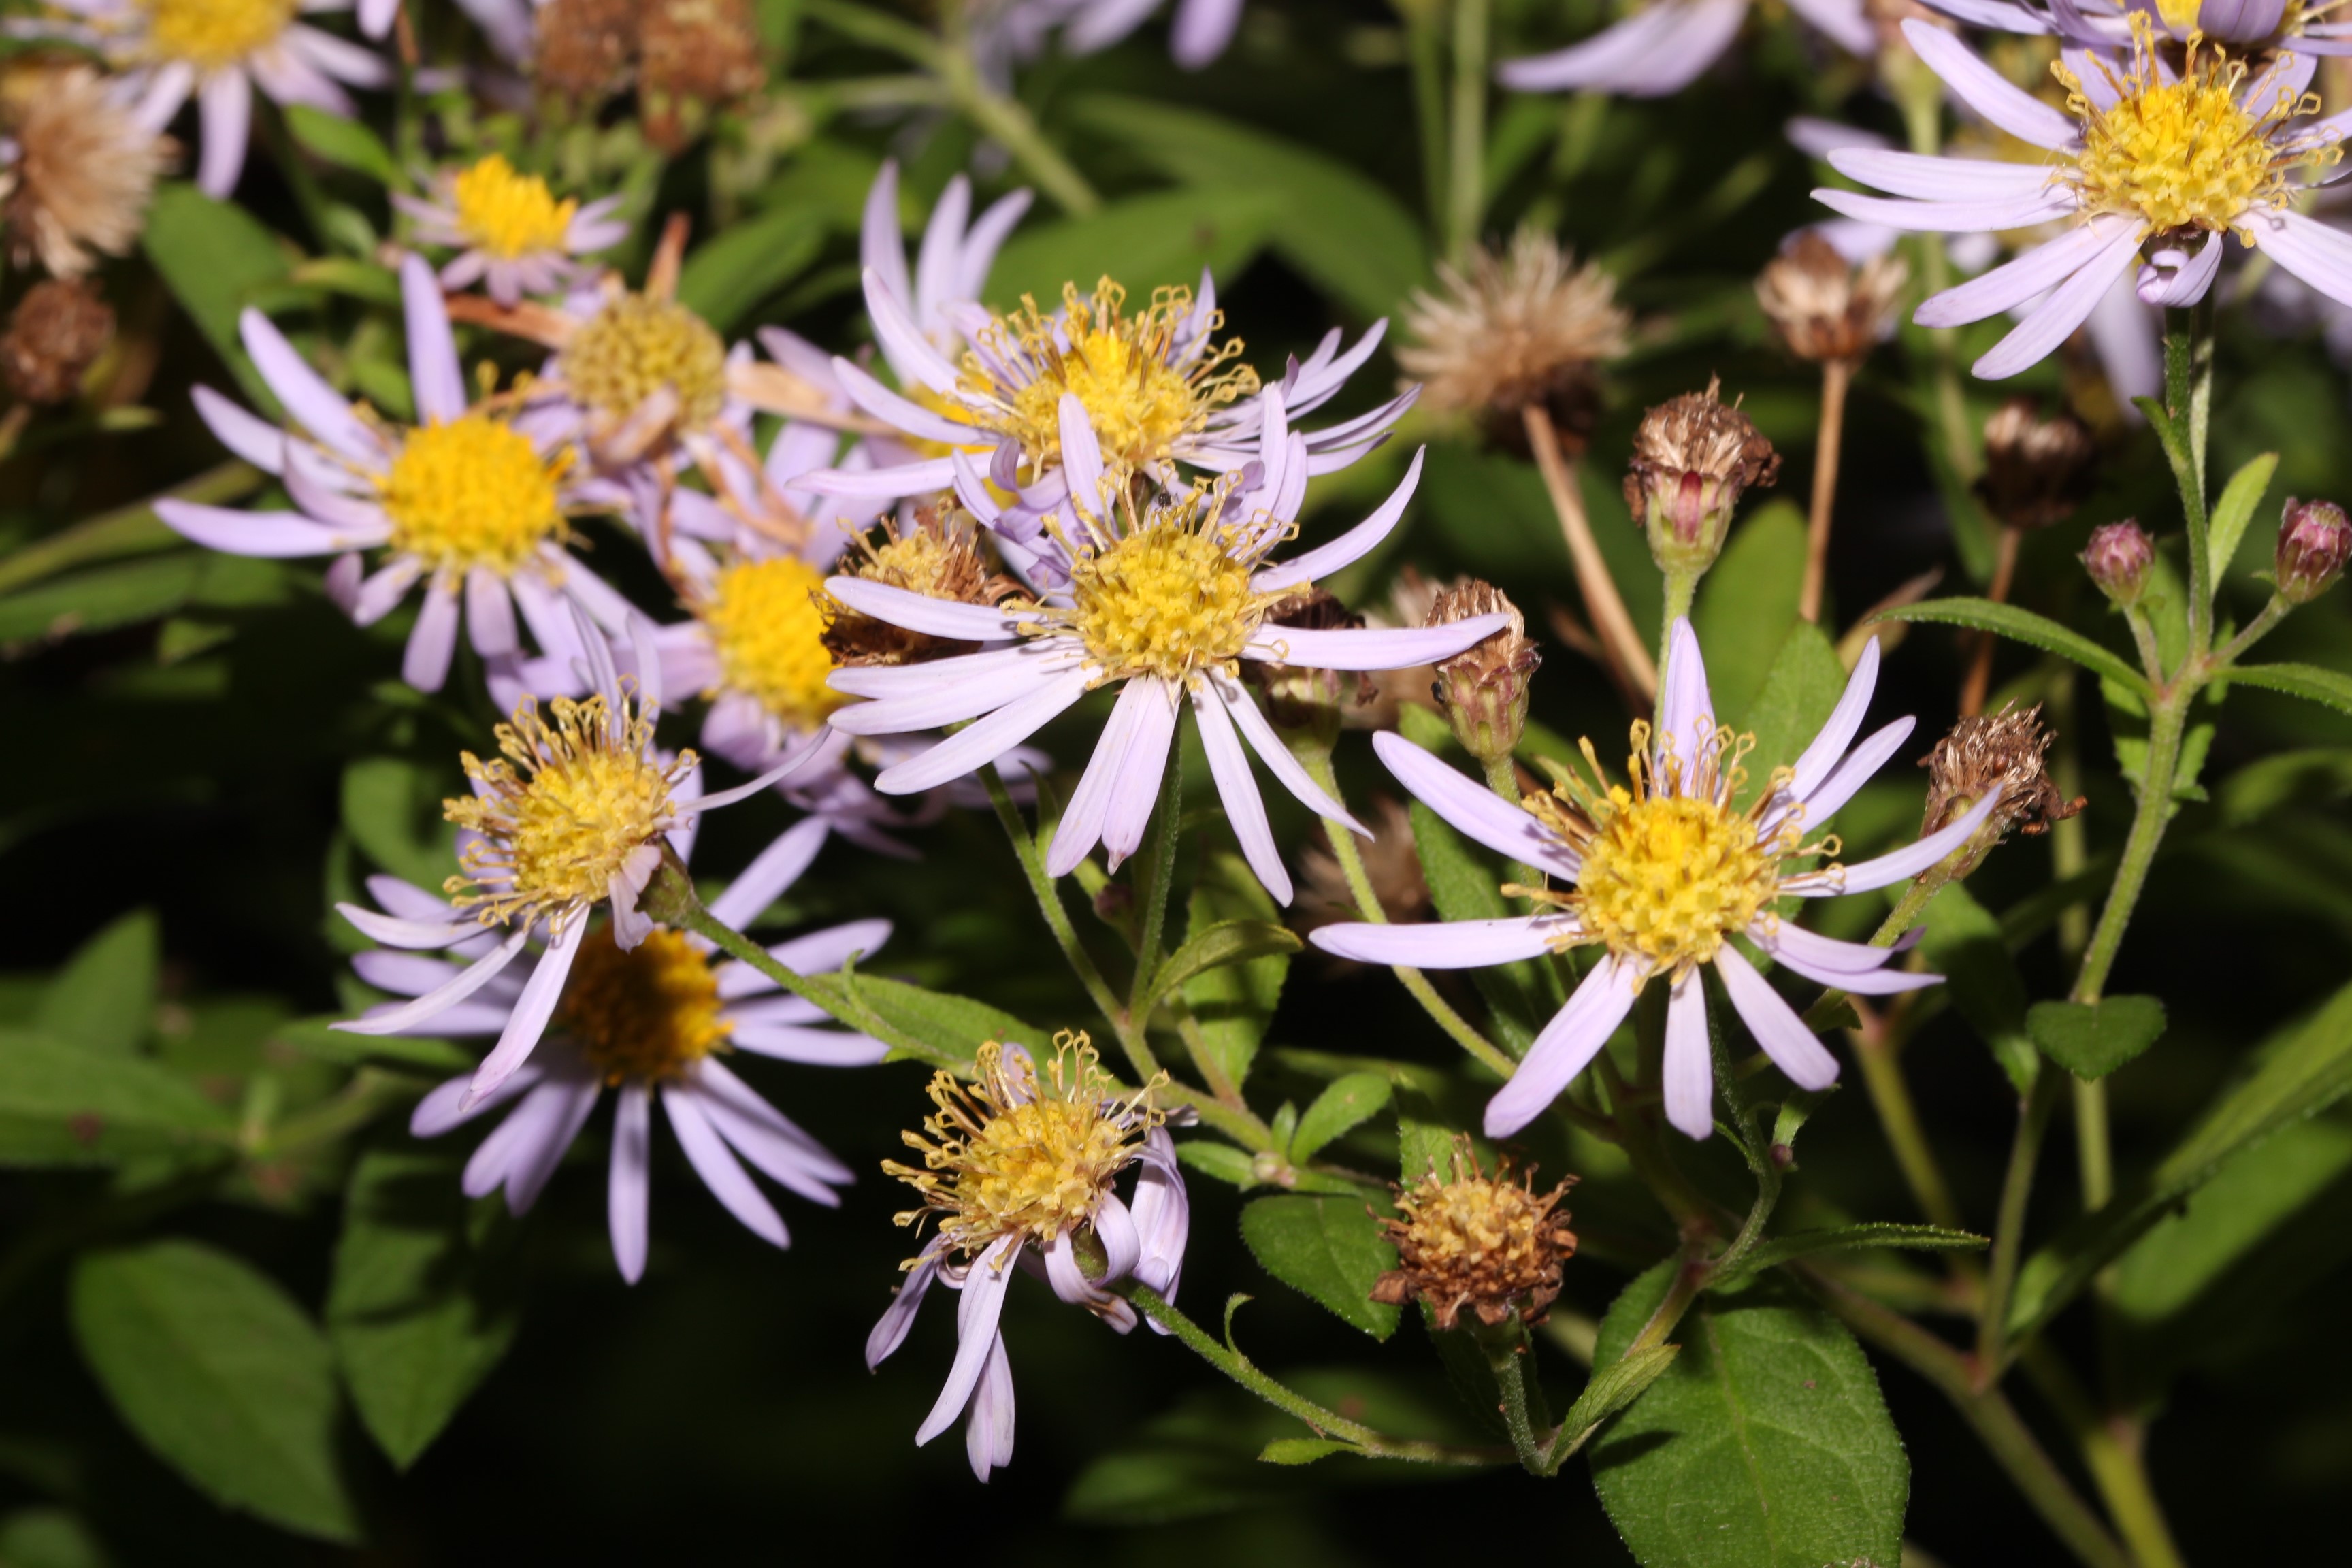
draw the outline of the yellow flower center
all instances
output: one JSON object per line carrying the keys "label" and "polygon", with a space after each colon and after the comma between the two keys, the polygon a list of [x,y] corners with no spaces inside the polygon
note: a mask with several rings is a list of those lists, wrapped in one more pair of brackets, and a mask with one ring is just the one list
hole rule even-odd
{"label": "yellow flower center", "polygon": [[2272,136],[2284,121],[2319,109],[2316,94],[2299,100],[2282,89],[2273,104],[2242,107],[2239,101],[2247,65],[2192,37],[2179,78],[2168,83],[2158,75],[2151,26],[2142,14],[2135,16],[2135,59],[2128,78],[2109,79],[2122,97],[2104,112],[2094,106],[2079,80],[2061,66],[2053,68],[2070,89],[2069,109],[2082,120],[2084,146],[2074,175],[2084,212],[2137,217],[2149,234],[2192,228],[2219,233],[2235,228],[2252,244],[2241,221],[2250,209],[2284,202],[2288,171],[2307,164],[2325,166],[2341,155],[2335,146],[2281,147]]}
{"label": "yellow flower center", "polygon": [[822,594],[823,575],[795,558],[780,558],[735,563],[722,573],[710,597],[695,607],[711,638],[725,685],[756,698],[769,713],[797,730],[813,730],[846,700],[825,686],[835,662],[822,641],[827,619],[815,596]]}
{"label": "yellow flower center", "polygon": [[593,408],[616,417],[626,417],[663,386],[673,388],[679,401],[678,424],[688,426],[705,425],[719,414],[725,400],[725,349],[722,340],[698,315],[682,304],[626,293],[612,300],[576,331],[562,351],[562,377],[575,398]]}
{"label": "yellow flower center", "polygon": [[509,575],[545,541],[566,531],[559,489],[572,459],[568,451],[543,458],[530,439],[509,425],[478,411],[449,422],[416,427],[408,434],[389,470],[378,482],[381,502],[392,524],[391,548],[417,556],[437,570],[463,571],[478,564]]}
{"label": "yellow flower center", "polygon": [[184,61],[207,71],[231,66],[278,38],[291,22],[297,10],[296,0],[142,0],[149,16],[149,38],[153,51],[163,58]]}
{"label": "yellow flower center", "polygon": [[1181,367],[1171,363],[1178,333],[1192,309],[1191,292],[1183,288],[1160,288],[1144,312],[1122,315],[1125,289],[1106,276],[1088,298],[1065,284],[1063,318],[1041,314],[1033,298],[1024,296],[1023,310],[995,321],[989,330],[1005,354],[1024,357],[1042,367],[1038,378],[1011,393],[1008,404],[978,354],[968,355],[962,387],[975,397],[998,405],[991,426],[1015,439],[1034,468],[1047,468],[1060,460],[1059,402],[1066,392],[1077,395],[1090,417],[1106,462],[1132,468],[1167,460],[1180,438],[1202,428],[1212,410],[1258,389],[1258,378],[1251,368],[1228,364],[1243,345],[1231,340]]}
{"label": "yellow flower center", "polygon": [[1206,668],[1231,666],[1255,632],[1265,607],[1276,597],[1253,591],[1250,568],[1232,553],[1229,532],[1194,513],[1145,525],[1100,551],[1079,556],[1072,574],[1070,623],[1082,637],[1090,658],[1110,680],[1144,674],[1182,682]]}
{"label": "yellow flower center", "polygon": [[656,929],[635,950],[622,951],[606,925],[584,939],[567,978],[555,1019],[608,1083],[671,1079],[723,1045],[733,1026],[723,1018],[715,973],[709,961],[684,935]]}
{"label": "yellow flower center", "polygon": [[492,153],[457,174],[453,182],[452,197],[458,226],[473,247],[499,259],[511,260],[538,252],[562,249],[579,205],[575,199],[555,200],[543,178],[517,173],[501,154]]}
{"label": "yellow flower center", "polygon": [[559,697],[550,704],[553,725],[541,719],[535,700],[527,700],[496,732],[504,757],[485,763],[469,752],[461,754],[465,772],[480,788],[474,795],[444,800],[445,817],[482,836],[464,858],[465,874],[450,878],[444,889],[488,924],[515,918],[569,920],[608,895],[614,878],[638,849],[656,842],[677,822],[671,792],[698,761],[687,751],[666,771],[650,756],[655,710],[634,710],[625,698],[616,717],[597,695],[581,702]]}
{"label": "yellow flower center", "polygon": [[1119,1100],[1084,1033],[1061,1035],[1045,1082],[1024,1055],[992,1042],[980,1047],[974,1083],[966,1086],[946,1072],[936,1073],[929,1090],[939,1112],[903,1140],[925,1157],[922,1169],[886,1161],[884,1170],[918,1189],[925,1206],[897,1215],[899,1225],[917,1225],[927,1213],[940,1215],[941,1237],[970,1258],[1007,1236],[1042,1246],[1089,1222],[1118,1173],[1136,1160],[1140,1138],[1163,1119],[1143,1103],[1150,1089]]}
{"label": "yellow flower center", "polygon": [[1676,970],[1710,960],[1727,934],[1745,928],[1777,893],[1777,860],[1758,845],[1754,821],[1709,800],[1667,795],[1638,800],[1621,788],[1611,791],[1612,811],[1584,852],[1577,907],[1584,930],[1620,955],[1639,954],[1654,970]]}

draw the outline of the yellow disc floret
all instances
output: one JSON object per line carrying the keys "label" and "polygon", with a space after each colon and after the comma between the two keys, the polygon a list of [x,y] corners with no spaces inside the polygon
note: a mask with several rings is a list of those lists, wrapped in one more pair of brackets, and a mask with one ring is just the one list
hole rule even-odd
{"label": "yellow disc floret", "polygon": [[568,451],[543,458],[530,439],[504,422],[476,411],[451,421],[409,431],[388,471],[377,481],[382,504],[392,526],[391,549],[416,556],[436,570],[463,571],[478,564],[509,575],[549,539],[565,531],[559,487],[571,460]]}
{"label": "yellow disc floret", "polygon": [[260,47],[276,40],[292,21],[297,9],[296,0],[142,0],[149,18],[149,38],[153,53],[165,59],[184,62],[204,71],[236,65]]}
{"label": "yellow disc floret", "polygon": [[667,930],[654,930],[634,950],[621,950],[607,925],[585,937],[569,972],[554,1019],[608,1083],[671,1079],[724,1045],[732,1026],[723,1018],[715,973],[707,957],[684,936]]}
{"label": "yellow disc floret", "polygon": [[717,416],[725,404],[725,347],[718,333],[694,311],[680,303],[625,293],[614,299],[575,331],[561,353],[561,374],[572,395],[594,410],[622,419],[635,412],[646,399],[666,386],[674,390],[680,405],[676,422],[686,426],[704,425]]}
{"label": "yellow disc floret", "polygon": [[1097,551],[1080,554],[1072,571],[1070,623],[1082,638],[1091,661],[1111,680],[1142,674],[1183,682],[1207,668],[1230,666],[1241,655],[1275,596],[1254,591],[1249,565],[1236,558],[1231,532],[1208,519],[1214,508],[1157,519]]}
{"label": "yellow disc floret", "polygon": [[883,1170],[918,1189],[925,1205],[897,1215],[900,1225],[918,1225],[926,1215],[939,1215],[941,1238],[970,1258],[1010,1236],[1042,1247],[1091,1222],[1114,1178],[1139,1156],[1139,1142],[1163,1116],[1145,1103],[1150,1089],[1121,1098],[1098,1067],[1097,1055],[1084,1033],[1065,1033],[1043,1080],[1024,1051],[992,1042],[982,1046],[969,1086],[945,1072],[936,1074],[928,1090],[939,1111],[924,1121],[925,1133],[904,1133],[905,1143],[923,1155],[922,1168],[886,1161]]}
{"label": "yellow disc floret", "polygon": [[751,695],[772,716],[797,730],[813,730],[846,700],[825,685],[835,663],[823,640],[828,619],[817,598],[823,592],[823,575],[796,558],[779,558],[734,563],[720,574],[710,595],[694,606],[711,639],[724,686]]}
{"label": "yellow disc floret", "polygon": [[1074,394],[1086,407],[1107,463],[1135,469],[1169,459],[1179,439],[1202,429],[1212,410],[1258,389],[1255,372],[1229,363],[1242,349],[1234,340],[1184,361],[1180,352],[1181,334],[1192,312],[1192,294],[1183,288],[1160,288],[1145,310],[1131,316],[1121,313],[1126,290],[1106,276],[1088,297],[1066,284],[1061,318],[1041,313],[1033,298],[1024,296],[1023,310],[992,323],[982,342],[998,357],[1034,366],[1035,376],[1018,387],[1005,388],[977,353],[967,356],[963,391],[996,409],[984,422],[1017,441],[1033,468],[1049,468],[1060,460],[1059,405],[1064,394]]}
{"label": "yellow disc floret", "polygon": [[502,154],[492,153],[456,175],[450,192],[458,226],[472,246],[492,257],[509,261],[534,253],[562,248],[579,206],[577,199],[556,201],[543,178],[517,173]]}
{"label": "yellow disc floret", "polygon": [[465,873],[444,885],[459,908],[473,910],[485,925],[519,917],[566,924],[609,894],[614,879],[640,850],[656,845],[678,822],[672,790],[696,764],[695,753],[686,751],[667,770],[651,756],[654,710],[634,711],[626,697],[615,716],[602,695],[581,701],[560,698],[550,704],[553,725],[541,719],[535,700],[526,700],[497,734],[504,758],[484,763],[468,752],[461,759],[477,794],[444,801],[445,817],[481,836],[464,856]]}
{"label": "yellow disc floret", "polygon": [[2318,110],[2316,94],[2298,99],[2282,88],[2273,103],[2240,103],[2248,67],[2192,36],[2184,68],[2174,80],[2158,72],[2151,26],[2143,14],[2134,16],[2135,58],[2128,78],[2108,77],[2119,98],[2103,111],[2064,66],[2053,68],[2070,89],[2069,108],[2083,121],[2083,146],[2074,175],[2085,214],[2111,214],[2137,219],[2150,235],[2190,228],[2216,233],[2233,231],[2253,243],[2243,218],[2254,208],[2280,205],[2288,197],[2288,171],[2305,164],[2330,164],[2341,154],[2334,146],[2277,142],[2273,134],[2285,121]]}

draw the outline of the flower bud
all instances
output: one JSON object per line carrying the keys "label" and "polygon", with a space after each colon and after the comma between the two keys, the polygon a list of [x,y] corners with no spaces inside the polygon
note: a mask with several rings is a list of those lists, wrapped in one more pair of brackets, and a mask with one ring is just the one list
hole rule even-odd
{"label": "flower bud", "polygon": [[[1264,692],[1265,716],[1277,730],[1288,732],[1303,731],[1327,748],[1336,742],[1345,707],[1370,700],[1374,689],[1366,678],[1310,667],[1253,661],[1244,664],[1243,674]],[[1308,586],[1274,606],[1265,616],[1265,626],[1313,629],[1353,629],[1366,624],[1326,590]]]}
{"label": "flower bud", "polygon": [[1486,764],[1511,757],[1526,727],[1530,678],[1542,660],[1538,649],[1526,637],[1523,616],[1504,594],[1484,582],[1473,580],[1460,588],[1441,593],[1423,623],[1432,626],[1451,624],[1496,611],[1508,615],[1508,625],[1470,648],[1436,665],[1436,691],[1455,734],[1467,751]]}
{"label": "flower bud", "polygon": [[2137,605],[2144,594],[2154,558],[2153,543],[2148,534],[2132,520],[2125,520],[2095,529],[2081,559],[2095,584],[2118,606],[2127,608]]}
{"label": "flower bud", "polygon": [[1921,837],[1937,832],[1965,815],[1996,787],[2001,801],[1969,841],[1944,863],[1953,877],[1966,877],[2012,830],[2038,837],[2053,822],[2073,816],[2086,805],[2084,798],[2065,799],[2046,774],[2046,754],[2054,736],[2040,725],[2041,705],[2018,712],[2012,703],[1996,714],[1964,717],[1918,764],[1929,770],[1930,780]]}
{"label": "flower bud", "polygon": [[12,394],[26,404],[52,405],[74,398],[89,368],[113,337],[115,313],[95,291],[80,280],[47,279],[35,285],[20,300],[0,341],[0,375]]}
{"label": "flower bud", "polygon": [[1574,1254],[1577,1238],[1557,1206],[1575,1179],[1570,1177],[1541,1195],[1532,1190],[1532,1173],[1514,1183],[1506,1159],[1491,1179],[1481,1171],[1468,1137],[1459,1136],[1453,1152],[1451,1179],[1441,1180],[1433,1165],[1411,1189],[1399,1189],[1396,1205],[1400,1218],[1380,1220],[1381,1227],[1399,1252],[1399,1268],[1380,1276],[1370,1295],[1372,1300],[1395,1305],[1416,1298],[1429,1308],[1439,1328],[1454,1329],[1465,1310],[1485,1325],[1500,1324],[1516,1311],[1528,1323],[1538,1322],[1560,1290],[1563,1261]]}
{"label": "flower bud", "polygon": [[1894,306],[1908,278],[1907,267],[1892,250],[1853,265],[1816,231],[1803,231],[1763,269],[1755,285],[1759,303],[1791,353],[1808,362],[1857,364],[1892,331]]}
{"label": "flower bud", "polygon": [[1988,420],[1985,428],[1986,468],[1978,491],[1994,515],[2009,527],[2029,530],[2046,528],[2071,518],[2090,488],[2096,454],[2089,427],[2065,411],[2048,420],[2039,418],[2035,401],[2028,396],[2010,399]]}
{"label": "flower bud", "polygon": [[1776,482],[1780,456],[1738,407],[1720,403],[1718,377],[1704,392],[1684,395],[1649,410],[1637,431],[1623,489],[1630,511],[1644,525],[1654,559],[1668,573],[1705,571],[1719,554],[1732,513],[1746,489]]}
{"label": "flower bud", "polygon": [[2291,499],[2285,504],[2275,555],[2275,581],[2279,595],[2293,605],[2305,604],[2328,590],[2341,574],[2352,552],[2352,526],[2344,509],[2330,501],[2302,501]]}

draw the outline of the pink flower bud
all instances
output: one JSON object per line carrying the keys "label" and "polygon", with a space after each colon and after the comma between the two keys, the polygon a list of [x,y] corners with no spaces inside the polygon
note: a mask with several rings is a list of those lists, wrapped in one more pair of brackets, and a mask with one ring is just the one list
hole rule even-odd
{"label": "pink flower bud", "polygon": [[2151,537],[2131,519],[2101,526],[2094,531],[2081,558],[2093,582],[2114,602],[2124,608],[2137,605],[2143,595],[2155,554]]}
{"label": "pink flower bud", "polygon": [[2275,580],[2279,594],[2293,605],[2305,604],[2327,590],[2342,574],[2352,550],[2352,524],[2343,508],[2326,500],[2305,501],[2290,499],[2285,505],[2275,556]]}

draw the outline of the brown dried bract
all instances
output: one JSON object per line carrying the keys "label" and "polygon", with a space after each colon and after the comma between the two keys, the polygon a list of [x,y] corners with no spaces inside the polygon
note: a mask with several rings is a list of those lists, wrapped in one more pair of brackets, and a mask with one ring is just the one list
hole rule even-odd
{"label": "brown dried bract", "polygon": [[1978,489],[1990,510],[2004,524],[2021,529],[2048,528],[2071,517],[2090,490],[2097,453],[2090,428],[2069,412],[2043,420],[2032,397],[2018,397],[2008,400],[1985,424],[1986,468]]}
{"label": "brown dried bract", "polygon": [[645,0],[640,26],[639,88],[647,138],[657,147],[674,151],[691,136],[702,110],[757,92],[767,79],[751,0]]}
{"label": "brown dried bract", "polygon": [[1524,616],[1508,597],[1484,581],[1472,580],[1459,588],[1439,594],[1423,624],[1435,626],[1495,613],[1507,615],[1507,624],[1475,646],[1435,665],[1437,692],[1462,743],[1484,763],[1508,757],[1516,749],[1525,728],[1531,677],[1541,663],[1540,650],[1525,636]]}
{"label": "brown dried bract", "polygon": [[530,68],[534,81],[542,90],[581,103],[593,103],[621,91],[628,83],[639,52],[641,0],[549,0],[535,15],[535,50]]}
{"label": "brown dried bract", "polygon": [[1908,279],[1907,266],[1891,250],[1853,266],[1818,233],[1807,231],[1763,268],[1755,287],[1759,304],[1792,353],[1813,363],[1859,363],[1889,333],[1898,297]]}
{"label": "brown dried bract", "polygon": [[2012,702],[1995,714],[1963,717],[1919,763],[1931,773],[1922,836],[1956,821],[1997,785],[2002,792],[2001,803],[1978,840],[1986,849],[2013,830],[2032,836],[2045,833],[2052,823],[2074,816],[2087,804],[2082,796],[2068,801],[2046,775],[2046,753],[2055,736],[2040,724],[2041,704],[2019,711]]}
{"label": "brown dried bract", "polygon": [[[1020,584],[992,573],[980,549],[976,527],[966,515],[941,509],[922,512],[913,531],[896,537],[883,525],[880,540],[860,533],[837,568],[845,574],[881,582],[928,596],[973,604],[994,605],[1025,594]],[[820,605],[827,622],[821,640],[838,666],[919,663],[973,651],[977,646],[914,631],[856,612],[826,596]]]}
{"label": "brown dried bract", "polygon": [[1515,1183],[1506,1158],[1491,1178],[1483,1173],[1467,1134],[1456,1136],[1450,1179],[1441,1180],[1433,1166],[1409,1190],[1399,1188],[1396,1204],[1401,1218],[1380,1220],[1382,1232],[1399,1249],[1399,1267],[1381,1276],[1370,1294],[1372,1300],[1396,1305],[1415,1298],[1427,1305],[1440,1328],[1453,1329],[1465,1310],[1486,1325],[1497,1324],[1517,1310],[1528,1324],[1539,1321],[1561,1289],[1562,1265],[1575,1252],[1576,1237],[1557,1206],[1576,1179],[1568,1177],[1546,1194],[1534,1192],[1532,1169]]}
{"label": "brown dried bract", "polygon": [[1780,457],[1738,406],[1721,403],[1719,378],[1712,377],[1705,392],[1686,394],[1649,409],[1637,430],[1623,489],[1628,505],[1636,521],[1646,518],[1654,496],[1678,537],[1685,542],[1696,538],[1703,517],[1729,510],[1748,488],[1774,484],[1780,468]]}
{"label": "brown dried bract", "polygon": [[110,342],[115,329],[115,313],[100,296],[80,279],[47,279],[32,287],[20,300],[0,341],[0,375],[15,396],[28,404],[60,404],[74,398],[88,370]]}
{"label": "brown dried bract", "polygon": [[17,150],[14,160],[0,174],[0,214],[4,214],[11,254],[19,265],[35,258],[56,278],[76,277],[89,270],[99,255],[128,254],[143,228],[153,184],[170,163],[175,144],[140,125],[130,107],[117,100],[102,76],[84,65],[37,67],[9,77],[0,109]]}

